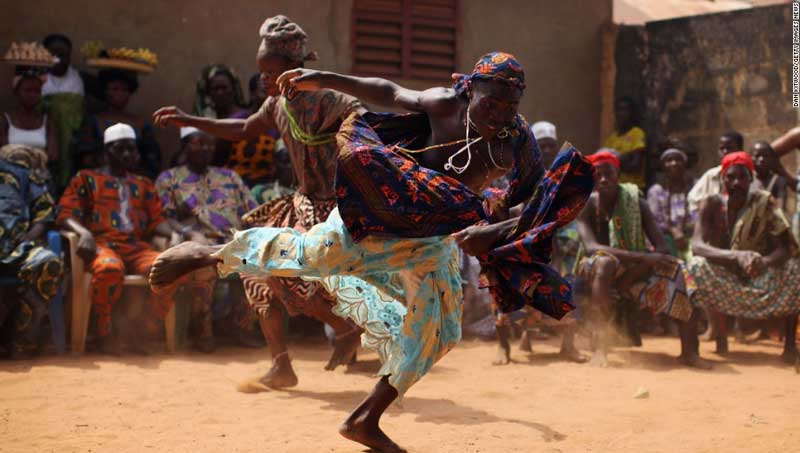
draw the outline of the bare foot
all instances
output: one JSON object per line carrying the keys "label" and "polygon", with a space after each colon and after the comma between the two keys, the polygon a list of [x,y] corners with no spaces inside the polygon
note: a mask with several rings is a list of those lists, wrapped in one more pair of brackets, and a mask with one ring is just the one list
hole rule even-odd
{"label": "bare foot", "polygon": [[791,348],[787,349],[785,348],[781,356],[781,360],[785,363],[792,365],[796,365],[796,364],[800,358],[800,351],[795,348]]}
{"label": "bare foot", "polygon": [[593,355],[589,362],[589,365],[595,367],[605,368],[609,366],[606,352],[601,350],[596,350]]}
{"label": "bare foot", "polygon": [[292,367],[288,354],[283,354],[275,359],[271,368],[259,381],[259,382],[267,387],[274,389],[277,389],[293,387],[297,385],[298,379]]}
{"label": "bare foot", "polygon": [[375,424],[369,424],[360,417],[354,420],[349,419],[342,424],[339,429],[339,433],[344,437],[352,441],[359,443],[377,451],[387,453],[407,453],[407,451],[394,442]]}
{"label": "bare foot", "polygon": [[678,357],[678,362],[686,366],[703,370],[710,370],[712,367],[711,363],[703,359],[697,354],[692,354],[690,355],[682,355]]}
{"label": "bare foot", "polygon": [[532,349],[530,338],[530,334],[528,330],[524,330],[522,334],[520,342],[520,348],[519,346],[520,351],[531,353],[533,352]]}
{"label": "bare foot", "polygon": [[361,329],[355,328],[354,329],[338,338],[334,339],[334,349],[330,358],[324,369],[330,371],[335,369],[341,365],[348,365],[352,363],[360,342]]}
{"label": "bare foot", "polygon": [[581,354],[575,347],[569,348],[563,348],[563,346],[559,352],[559,356],[564,360],[573,362],[578,363],[584,363],[587,361],[586,357]]}
{"label": "bare foot", "polygon": [[499,366],[507,365],[511,362],[510,357],[510,352],[509,348],[498,344],[497,354],[497,358],[492,362],[492,365]]}
{"label": "bare foot", "polygon": [[195,242],[185,242],[167,250],[159,255],[155,261],[150,271],[149,280],[151,287],[155,290],[169,285],[173,283],[179,278],[195,270],[205,267],[215,265],[220,260],[211,256],[219,247],[203,245]]}

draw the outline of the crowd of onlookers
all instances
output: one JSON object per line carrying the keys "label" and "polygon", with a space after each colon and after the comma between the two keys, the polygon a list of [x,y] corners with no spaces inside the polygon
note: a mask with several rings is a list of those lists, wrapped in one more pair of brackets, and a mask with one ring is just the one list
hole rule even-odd
{"label": "crowd of onlookers", "polygon": [[[793,129],[773,143],[756,139],[746,153],[744,136],[733,130],[720,135],[717,153],[722,164],[705,171],[697,180],[690,176],[690,152],[674,139],[657,151],[658,166],[648,164],[648,143],[633,100],[624,96],[615,102],[615,130],[590,158],[597,169],[596,192],[577,221],[559,231],[554,248],[553,265],[572,280],[577,290],[580,322],[549,323],[533,310],[507,314],[491,313],[491,296],[478,288],[476,263],[465,256],[465,280],[469,281],[465,295],[465,332],[486,336],[498,335],[500,346],[496,364],[509,363],[509,340],[514,333],[521,334],[521,349],[531,351],[530,339],[533,334],[563,330],[562,356],[567,360],[584,361],[573,340],[579,325],[589,326],[595,351],[604,349],[601,338],[614,331],[618,342],[641,345],[641,331],[681,336],[683,359],[693,365],[698,331],[705,329],[705,339],[717,341],[717,352],[727,352],[727,329],[733,326],[738,341],[778,337],[785,340],[784,359],[791,362],[797,359],[795,336],[800,303],[794,271],[798,255],[797,232],[786,216],[789,190],[796,191],[797,181],[780,163],[779,156],[796,148],[799,132]],[[555,156],[558,144],[555,125],[542,121],[531,126],[547,166]],[[737,192],[738,181],[732,175],[743,168],[744,190]],[[603,354],[592,359],[599,365],[606,363]],[[657,167],[657,179],[647,172]]]}
{"label": "crowd of onlookers", "polygon": [[[293,193],[294,180],[288,156],[277,131],[268,131],[256,140],[221,141],[193,128],[181,128],[179,152],[165,157],[148,113],[130,111],[129,105],[139,86],[137,72],[110,67],[81,72],[72,65],[73,45],[68,37],[53,33],[41,42],[59,60],[53,67],[15,66],[12,90],[17,102],[0,116],[0,268],[2,299],[0,306],[0,354],[16,357],[29,356],[38,350],[49,303],[70,279],[63,275],[69,271],[68,254],[55,253],[46,246],[46,231],[73,231],[77,236],[77,251],[91,274],[92,342],[103,352],[118,353],[124,345],[139,351],[147,350],[139,339],[164,331],[155,327],[176,300],[186,299],[191,309],[190,327],[196,348],[203,351],[214,350],[213,324],[223,323],[224,331],[237,343],[254,346],[263,343],[254,332],[258,324],[245,305],[243,292],[235,281],[217,282],[215,276],[181,285],[176,294],[142,296],[153,299],[138,319],[127,319],[120,308],[125,274],[145,274],[160,248],[185,240],[221,243],[230,239],[233,230],[242,227],[241,217],[256,205]],[[257,74],[248,79],[249,100],[234,69],[220,64],[203,68],[196,85],[195,115],[217,118],[246,118],[262,104],[266,96]]]}
{"label": "crowd of onlookers", "polygon": [[[268,131],[255,140],[228,141],[216,139],[192,127],[181,128],[179,153],[165,157],[148,116],[131,112],[128,106],[139,85],[135,72],[107,67],[89,75],[72,67],[72,42],[64,35],[49,35],[42,44],[60,60],[52,68],[16,67],[12,87],[16,101],[0,118],[0,289],[1,354],[14,357],[30,356],[38,350],[49,303],[64,284],[71,263],[45,245],[47,231],[70,231],[77,237],[77,252],[91,274],[92,342],[102,352],[117,354],[124,348],[147,352],[145,339],[160,335],[159,322],[178,300],[190,307],[192,342],[198,350],[209,352],[215,348],[215,323],[241,345],[258,346],[257,321],[245,303],[240,281],[234,279],[220,281],[214,273],[198,273],[165,293],[147,293],[148,308],[132,319],[119,310],[125,274],[145,274],[162,248],[186,240],[218,245],[230,240],[247,212],[266,202],[291,194],[295,179],[278,131]],[[677,142],[666,147],[657,155],[663,180],[648,186],[648,143],[633,100],[621,97],[615,104],[615,130],[591,158],[597,170],[597,193],[581,217],[558,234],[553,265],[571,277],[600,310],[603,321],[613,319],[638,344],[642,306],[650,313],[649,324],[659,330],[680,333],[684,347],[691,350],[698,306],[720,351],[727,348],[725,328],[733,318],[739,335],[746,319],[794,318],[780,330],[783,337],[796,322],[798,304],[789,287],[778,284],[797,256],[796,240],[784,215],[788,190],[795,190],[798,181],[780,165],[779,156],[795,148],[791,138],[780,139],[777,151],[767,141],[753,141],[748,155],[742,135],[731,130],[719,138],[720,165],[708,170],[696,181],[689,177],[690,153]],[[220,119],[244,119],[257,110],[267,98],[257,74],[249,79],[249,101],[233,68],[214,64],[203,69],[196,86],[194,115]],[[508,340],[514,325],[529,325],[535,314],[488,314],[491,296],[477,287],[477,262],[464,255],[466,333],[500,336],[500,363],[508,361]],[[546,165],[552,162],[559,148],[556,126],[542,120],[531,126]],[[760,308],[734,306],[714,299],[722,293],[726,298],[744,297],[763,302]],[[562,352],[572,359],[581,359],[572,340],[576,329],[567,326]],[[743,200],[735,198],[739,168],[745,168],[748,189]],[[763,324],[759,336],[771,336],[771,325]],[[752,286],[757,292],[741,293]]]}

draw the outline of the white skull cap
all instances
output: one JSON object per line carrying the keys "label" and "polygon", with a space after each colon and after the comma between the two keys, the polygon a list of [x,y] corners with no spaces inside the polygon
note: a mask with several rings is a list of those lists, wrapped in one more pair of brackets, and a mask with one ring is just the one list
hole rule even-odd
{"label": "white skull cap", "polygon": [[122,123],[118,123],[107,128],[104,133],[104,144],[108,144],[117,141],[127,139],[136,139],[136,132],[130,125]]}
{"label": "white skull cap", "polygon": [[540,121],[533,124],[531,128],[533,133],[534,137],[538,139],[543,138],[551,138],[557,140],[556,130],[556,126],[550,122],[544,121]]}

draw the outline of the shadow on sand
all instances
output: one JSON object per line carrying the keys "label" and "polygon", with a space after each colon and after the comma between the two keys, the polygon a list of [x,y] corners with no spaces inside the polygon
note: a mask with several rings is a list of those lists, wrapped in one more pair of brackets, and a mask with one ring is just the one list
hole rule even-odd
{"label": "shadow on sand", "polygon": [[[411,413],[416,415],[415,421],[423,423],[431,423],[439,425],[453,424],[458,425],[482,425],[487,423],[502,422],[509,423],[532,429],[540,433],[543,440],[547,442],[564,440],[567,436],[556,431],[544,424],[531,421],[499,417],[483,410],[477,409],[462,405],[448,399],[432,399],[417,397],[407,397],[401,402],[402,407],[390,406],[387,414],[391,416],[401,413]],[[286,393],[293,398],[308,398],[327,403],[321,409],[350,412],[367,396],[367,392],[361,391],[327,392],[320,392],[305,390],[290,390]]]}

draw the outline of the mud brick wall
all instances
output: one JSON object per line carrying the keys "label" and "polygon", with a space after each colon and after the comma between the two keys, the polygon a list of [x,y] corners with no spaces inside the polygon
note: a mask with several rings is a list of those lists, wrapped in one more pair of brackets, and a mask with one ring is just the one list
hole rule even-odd
{"label": "mud brick wall", "polygon": [[[631,96],[638,101],[642,111],[643,125],[649,137],[651,181],[657,180],[657,157],[668,138],[674,138],[688,146],[695,162],[693,172],[698,175],[708,168],[718,164],[717,141],[720,134],[733,128],[745,135],[745,148],[749,148],[756,139],[772,140],[798,123],[798,112],[791,107],[791,5],[778,5],[719,14],[707,15],[648,23],[643,27],[620,27],[617,39],[616,61],[617,67],[615,94]],[[795,168],[795,155],[785,157],[784,164]]]}

